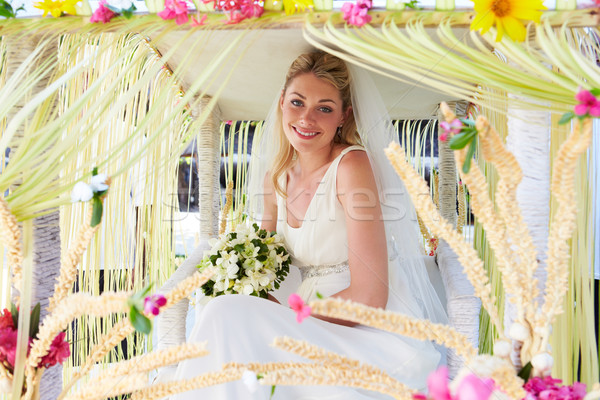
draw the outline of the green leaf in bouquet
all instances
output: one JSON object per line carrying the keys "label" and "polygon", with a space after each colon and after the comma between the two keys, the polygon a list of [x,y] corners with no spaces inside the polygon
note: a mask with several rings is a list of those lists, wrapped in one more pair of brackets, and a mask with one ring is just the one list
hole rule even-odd
{"label": "green leaf in bouquet", "polygon": [[270,397],[269,399],[271,400],[273,398],[275,391],[276,387],[277,386],[273,385],[271,387]]}
{"label": "green leaf in bouquet", "polygon": [[237,239],[237,232],[230,232],[228,236],[229,236],[228,239],[229,241]]}
{"label": "green leaf in bouquet", "polygon": [[528,381],[531,375],[532,371],[532,366],[531,362],[529,362],[519,371],[518,376],[526,382]]}
{"label": "green leaf in bouquet", "polygon": [[262,263],[263,262],[267,260],[268,258],[268,256],[263,254],[256,257],[256,259]]}
{"label": "green leaf in bouquet", "polygon": [[130,311],[129,315],[130,321],[133,327],[138,331],[145,334],[149,334],[152,328],[152,324],[150,320],[145,316],[139,312],[134,306],[130,307]]}
{"label": "green leaf in bouquet", "polygon": [[590,90],[590,92],[593,96],[598,97],[600,96],[600,89],[598,88],[594,88]]}
{"label": "green leaf in bouquet", "polygon": [[471,119],[465,118],[461,118],[460,121],[464,125],[468,127],[475,127],[475,121]]}
{"label": "green leaf in bouquet", "polygon": [[245,248],[244,244],[238,244],[233,247],[235,251],[241,254],[244,252]]}
{"label": "green leaf in bouquet", "polygon": [[260,248],[262,244],[263,246],[263,241],[261,239],[257,238],[256,239],[252,239],[251,242],[255,247],[259,247]]}
{"label": "green leaf in bouquet", "polygon": [[220,258],[220,255],[218,254],[214,254],[216,255],[211,255],[209,259],[212,264],[212,265],[216,265],[216,261]]}

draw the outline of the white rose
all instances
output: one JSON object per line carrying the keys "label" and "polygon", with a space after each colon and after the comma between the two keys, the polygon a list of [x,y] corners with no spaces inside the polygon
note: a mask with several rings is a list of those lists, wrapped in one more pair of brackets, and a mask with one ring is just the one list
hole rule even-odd
{"label": "white rose", "polygon": [[74,202],[82,201],[83,202],[89,201],[93,196],[93,191],[91,187],[87,184],[83,182],[79,182],[75,184],[75,185],[71,193],[71,201]]}
{"label": "white rose", "polygon": [[258,379],[256,373],[247,370],[243,373],[242,380],[243,382],[251,393],[253,393],[257,391],[259,387],[259,384]]}
{"label": "white rose", "polygon": [[107,178],[106,174],[97,174],[99,175],[92,176],[90,185],[93,191],[95,192],[99,192],[107,190],[109,186],[106,183]]}

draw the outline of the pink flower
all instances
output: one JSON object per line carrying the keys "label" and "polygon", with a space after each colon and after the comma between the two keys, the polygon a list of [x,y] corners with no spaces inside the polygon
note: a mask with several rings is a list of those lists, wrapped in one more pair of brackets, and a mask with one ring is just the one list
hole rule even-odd
{"label": "pink flower", "polygon": [[264,10],[263,6],[257,2],[253,0],[241,0],[241,4],[240,8],[241,14],[247,18],[260,17]]}
{"label": "pink flower", "polygon": [[306,305],[301,297],[295,293],[293,293],[289,296],[288,301],[289,305],[293,311],[295,311],[297,315],[297,322],[299,323],[310,315],[312,309],[307,305]]}
{"label": "pink flower", "polygon": [[65,332],[63,331],[58,334],[53,340],[51,344],[49,352],[43,357],[37,367],[43,367],[47,368],[54,365],[58,364],[62,364],[70,355],[70,351],[69,344],[65,339]]}
{"label": "pink flower", "polygon": [[111,10],[106,6],[106,0],[101,0],[99,7],[96,9],[90,19],[90,22],[94,23],[99,22],[105,23],[109,22],[112,18],[116,16],[116,13]]}
{"label": "pink flower", "polygon": [[451,400],[450,392],[448,386],[448,370],[446,367],[442,367],[437,370],[433,372],[428,376],[427,383],[429,396],[435,400]]}
{"label": "pink flower", "polygon": [[164,295],[160,294],[156,294],[148,296],[144,299],[144,313],[147,314],[158,315],[160,311],[160,308],[167,304],[167,300]]}
{"label": "pink flower", "polygon": [[203,14],[198,20],[197,18],[192,16],[191,18],[190,25],[193,26],[199,26],[204,25],[207,19],[207,14]]}
{"label": "pink flower", "polygon": [[584,116],[588,114],[593,117],[600,117],[600,102],[596,98],[590,91],[581,89],[576,95],[575,98],[579,103],[574,109],[575,114],[579,116]]}
{"label": "pink flower", "polygon": [[5,328],[0,330],[0,362],[7,361],[9,365],[14,366],[16,353],[17,339],[18,332],[10,328]]}
{"label": "pink flower", "polygon": [[457,388],[455,399],[458,400],[488,400],[494,389],[494,381],[489,378],[480,378],[472,373],[463,378]]}
{"label": "pink flower", "polygon": [[449,123],[445,121],[440,122],[440,127],[442,131],[439,136],[440,141],[446,141],[449,134],[455,135],[460,133],[463,126],[462,122],[458,119],[454,119],[453,121]]}
{"label": "pink flower", "polygon": [[544,378],[536,377],[531,378],[523,387],[528,394],[526,395],[525,400],[581,400],[586,394],[586,385],[582,383],[577,382],[570,386],[569,385],[559,386],[557,385],[563,381],[548,376]]}
{"label": "pink flower", "polygon": [[353,25],[360,27],[368,23],[372,20],[372,16],[368,15],[368,10],[372,7],[372,2],[369,0],[357,0],[357,3],[355,4],[348,2],[344,3],[341,10],[342,11],[344,20],[348,22],[348,24]]}
{"label": "pink flower", "polygon": [[188,16],[188,7],[186,1],[174,0],[165,0],[165,9],[157,14],[164,20],[175,19],[177,25],[182,25],[187,23],[189,19]]}

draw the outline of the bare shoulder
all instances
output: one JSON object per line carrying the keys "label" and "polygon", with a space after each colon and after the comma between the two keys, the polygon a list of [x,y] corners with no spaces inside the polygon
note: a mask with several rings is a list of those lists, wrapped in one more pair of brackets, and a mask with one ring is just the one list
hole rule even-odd
{"label": "bare shoulder", "polygon": [[373,173],[370,161],[366,151],[360,150],[352,150],[344,155],[340,161],[337,173],[338,186],[349,188],[357,186],[371,186],[374,181]]}

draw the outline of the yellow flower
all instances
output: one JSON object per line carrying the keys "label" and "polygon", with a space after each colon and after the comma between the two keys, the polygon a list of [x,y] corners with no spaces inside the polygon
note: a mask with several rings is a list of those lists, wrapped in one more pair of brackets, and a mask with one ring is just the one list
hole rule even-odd
{"label": "yellow flower", "polygon": [[542,11],[546,9],[543,5],[543,0],[473,0],[476,15],[471,24],[471,29],[476,30],[481,29],[481,33],[486,33],[495,22],[497,30],[496,41],[500,41],[505,33],[514,40],[519,41],[525,40],[526,30],[523,24],[523,20],[531,20],[539,24]]}
{"label": "yellow flower", "polygon": [[296,11],[300,12],[304,12],[306,8],[313,8],[314,6],[313,0],[283,0],[284,9],[287,16],[295,13]]}
{"label": "yellow flower", "polygon": [[43,18],[49,13],[54,17],[60,17],[63,12],[73,15],[76,15],[76,11],[75,6],[80,0],[44,0],[40,2],[34,3],[34,7],[43,10]]}

